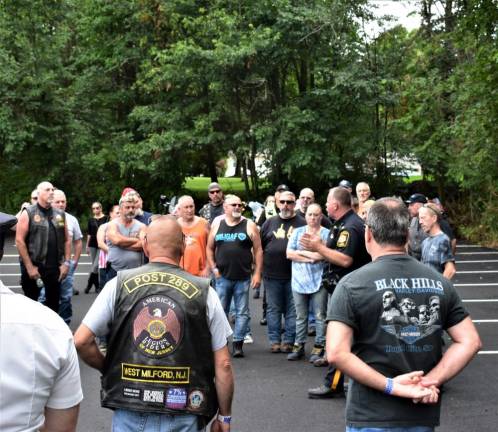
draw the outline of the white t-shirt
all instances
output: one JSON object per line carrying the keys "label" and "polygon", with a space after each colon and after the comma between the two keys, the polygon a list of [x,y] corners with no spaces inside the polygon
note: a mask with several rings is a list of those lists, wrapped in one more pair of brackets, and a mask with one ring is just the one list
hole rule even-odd
{"label": "white t-shirt", "polygon": [[[102,337],[108,335],[114,316],[114,308],[117,292],[117,277],[108,281],[90,308],[82,322],[86,326],[97,336]],[[208,291],[207,302],[207,318],[212,340],[212,350],[216,351],[224,347],[227,343],[227,338],[233,333],[227,319],[216,291],[211,286]]]}
{"label": "white t-shirt", "polygon": [[0,431],[5,432],[21,431],[26,432],[39,430],[45,422],[44,411],[45,407],[56,409],[67,409],[79,404],[83,398],[78,360],[71,331],[61,318],[49,308],[22,295],[13,293],[0,282]]}

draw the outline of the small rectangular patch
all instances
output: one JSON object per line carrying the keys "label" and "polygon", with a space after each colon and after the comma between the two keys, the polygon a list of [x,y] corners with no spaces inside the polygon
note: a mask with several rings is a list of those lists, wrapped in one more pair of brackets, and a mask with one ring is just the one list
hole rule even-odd
{"label": "small rectangular patch", "polygon": [[182,409],[186,407],[187,403],[187,393],[186,389],[182,388],[170,388],[167,390],[166,403],[166,407],[172,409]]}
{"label": "small rectangular patch", "polygon": [[163,404],[164,402],[164,391],[158,390],[152,390],[144,389],[143,391],[143,395],[142,399],[144,402],[157,403]]}
{"label": "small rectangular patch", "polygon": [[348,231],[345,230],[340,232],[337,242],[337,248],[345,248],[348,244],[350,235]]}
{"label": "small rectangular patch", "polygon": [[127,398],[131,398],[138,399],[140,398],[140,389],[134,388],[124,387],[123,390],[123,396]]}
{"label": "small rectangular patch", "polygon": [[149,382],[167,384],[188,384],[190,381],[190,367],[171,367],[155,366],[141,365],[122,363],[122,374],[121,379],[138,382]]}

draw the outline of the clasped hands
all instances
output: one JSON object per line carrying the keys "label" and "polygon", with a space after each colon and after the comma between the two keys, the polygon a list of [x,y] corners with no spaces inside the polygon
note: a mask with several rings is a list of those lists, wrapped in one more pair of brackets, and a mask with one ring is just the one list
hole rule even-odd
{"label": "clasped hands", "polygon": [[400,397],[411,398],[414,403],[434,404],[438,402],[440,390],[437,386],[438,382],[425,377],[423,371],[416,371],[400,375],[393,377],[394,385],[392,394]]}

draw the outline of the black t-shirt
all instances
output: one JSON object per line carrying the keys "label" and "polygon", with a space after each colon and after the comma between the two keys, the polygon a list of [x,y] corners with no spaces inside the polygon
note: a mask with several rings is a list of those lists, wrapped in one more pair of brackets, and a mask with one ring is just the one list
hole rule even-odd
{"label": "black t-shirt", "polygon": [[45,267],[50,268],[55,268],[59,266],[58,254],[57,235],[55,227],[52,222],[53,215],[53,211],[51,207],[47,208],[49,209],[43,207],[38,204],[38,208],[44,215],[48,221],[48,232],[47,251]]}
{"label": "black t-shirt", "polygon": [[288,240],[294,229],[306,225],[306,221],[300,216],[296,214],[295,216],[289,219],[282,219],[279,214],[266,220],[261,229],[261,237],[264,254],[263,267],[263,276],[266,278],[279,279],[283,280],[291,279],[291,261],[287,259],[286,254]]}
{"label": "black t-shirt", "polygon": [[[440,361],[442,354],[442,331],[460,323],[468,314],[451,282],[435,271],[407,255],[384,255],[371,263],[345,276],[339,283],[329,304],[327,320],[343,322],[354,330],[352,352],[371,367],[388,377],[419,370],[428,372]],[[355,427],[390,427],[435,426],[439,424],[440,404],[415,404],[409,399],[390,396],[351,380],[347,401],[346,424]]]}
{"label": "black t-shirt", "polygon": [[93,217],[88,220],[88,234],[90,237],[88,243],[88,247],[98,248],[97,235],[98,228],[103,224],[109,221],[108,215],[107,217],[106,215],[102,217],[97,219],[98,218],[93,218]]}

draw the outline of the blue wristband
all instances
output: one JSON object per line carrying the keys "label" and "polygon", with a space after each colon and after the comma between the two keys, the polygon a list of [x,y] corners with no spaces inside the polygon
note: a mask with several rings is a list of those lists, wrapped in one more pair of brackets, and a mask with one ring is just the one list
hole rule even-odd
{"label": "blue wristband", "polygon": [[388,395],[392,394],[394,382],[392,378],[387,378],[386,385],[384,391],[384,393]]}

